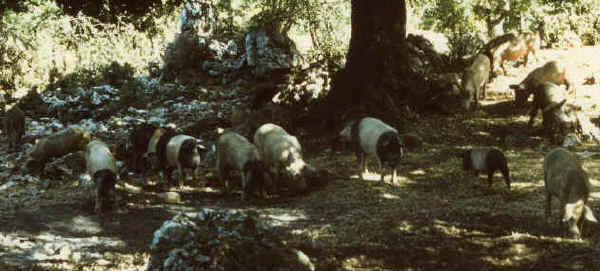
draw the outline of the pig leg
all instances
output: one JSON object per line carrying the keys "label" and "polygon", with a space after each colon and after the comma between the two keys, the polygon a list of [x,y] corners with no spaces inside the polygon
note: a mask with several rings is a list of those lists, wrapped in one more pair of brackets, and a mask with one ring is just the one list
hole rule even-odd
{"label": "pig leg", "polygon": [[199,173],[199,168],[194,168],[193,171],[193,178],[194,180],[198,180],[199,179],[199,175],[198,171]]}
{"label": "pig leg", "polygon": [[528,127],[530,127],[530,129],[533,125],[533,123],[538,111],[538,107],[534,104],[532,110],[530,112],[530,118],[528,122]]}
{"label": "pig leg", "polygon": [[545,214],[547,222],[549,222],[551,217],[551,201],[552,197],[550,193],[551,192],[546,192],[546,197]]}
{"label": "pig leg", "polygon": [[268,199],[269,197],[268,193],[267,192],[267,188],[268,186],[272,186],[272,180],[269,174],[264,174],[264,178],[262,183],[260,185],[260,190],[261,195],[264,199]]}
{"label": "pig leg", "polygon": [[173,170],[173,168],[169,167],[167,167],[163,169],[163,180],[166,185],[171,184],[172,182],[171,174]]}
{"label": "pig leg", "polygon": [[178,185],[181,189],[183,187],[185,178],[186,177],[185,172],[182,167],[180,163],[177,163],[177,168],[179,173],[178,180]]}
{"label": "pig leg", "polygon": [[505,180],[505,182],[509,190],[511,189],[511,183],[510,178],[509,171],[507,166],[505,166],[502,170],[502,174]]}
{"label": "pig leg", "polygon": [[385,168],[384,167],[382,164],[381,160],[378,158],[377,157],[378,166],[378,170],[380,174],[380,182],[383,183],[384,183]]}
{"label": "pig leg", "polygon": [[360,176],[361,180],[365,181],[364,180],[364,175],[366,168],[366,158],[364,153],[362,152],[361,151],[359,162],[359,166],[361,167]]}
{"label": "pig leg", "polygon": [[248,178],[249,176],[243,172],[241,172],[241,185],[242,191],[241,200],[244,201],[245,201],[246,191],[248,182]]}
{"label": "pig leg", "polygon": [[505,75],[507,74],[504,66],[504,58],[501,58],[500,62],[500,66],[503,71],[504,76]]}
{"label": "pig leg", "polygon": [[494,170],[489,170],[488,173],[488,187],[491,187],[492,186],[493,176],[495,172]]}
{"label": "pig leg", "polygon": [[218,171],[219,177],[218,175],[220,183],[223,185],[223,191],[226,193],[230,192],[229,191],[229,181],[228,183],[229,174],[228,170],[224,168],[219,168],[219,173]]}
{"label": "pig leg", "polygon": [[100,191],[101,190],[97,189],[95,195],[95,207],[94,209],[95,213],[100,213],[102,209],[102,204],[100,196]]}
{"label": "pig leg", "polygon": [[392,182],[393,184],[397,184],[396,180],[397,174],[397,170],[395,166],[393,167],[392,168]]}
{"label": "pig leg", "polygon": [[270,172],[272,183],[272,190],[271,194],[274,194],[279,192],[279,170],[276,168],[272,166],[270,170]]}

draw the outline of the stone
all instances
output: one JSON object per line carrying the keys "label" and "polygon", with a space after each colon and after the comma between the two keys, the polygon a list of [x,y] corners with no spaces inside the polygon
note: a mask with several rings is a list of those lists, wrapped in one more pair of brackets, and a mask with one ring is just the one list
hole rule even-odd
{"label": "stone", "polygon": [[244,211],[203,208],[196,213],[184,214],[178,214],[171,220],[165,222],[154,234],[154,238],[150,247],[150,258],[145,270],[257,270],[261,269],[270,270],[316,270],[309,257],[301,251],[287,245],[276,237],[271,227],[253,211]]}

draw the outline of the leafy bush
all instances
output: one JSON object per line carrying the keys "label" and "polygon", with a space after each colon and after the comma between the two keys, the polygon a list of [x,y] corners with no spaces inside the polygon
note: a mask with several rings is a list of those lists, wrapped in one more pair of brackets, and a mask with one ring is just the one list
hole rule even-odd
{"label": "leafy bush", "polygon": [[113,84],[131,75],[146,72],[148,64],[158,62],[164,45],[173,37],[177,28],[177,13],[172,9],[164,8],[173,12],[167,14],[156,9],[153,14],[158,15],[152,19],[156,27],[147,32],[138,31],[134,24],[126,22],[124,17],[117,17],[113,23],[104,23],[96,18],[84,15],[80,13],[74,16],[64,14],[63,10],[52,1],[30,0],[21,2],[22,10],[5,9],[0,19],[0,40],[5,46],[0,47],[0,87],[11,94],[15,91],[24,92],[35,87],[42,89],[57,87],[69,89],[100,82]]}

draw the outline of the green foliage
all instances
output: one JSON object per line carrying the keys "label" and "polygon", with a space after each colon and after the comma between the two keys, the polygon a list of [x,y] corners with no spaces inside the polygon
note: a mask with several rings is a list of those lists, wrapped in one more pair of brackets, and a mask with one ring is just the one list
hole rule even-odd
{"label": "green foliage", "polygon": [[600,0],[585,0],[581,1],[569,0],[565,1],[551,0],[477,0],[473,1],[459,0],[437,0],[432,2],[422,1],[411,1],[413,14],[408,16],[419,16],[421,19],[417,27],[425,29],[432,29],[445,34],[449,37],[454,56],[460,56],[472,51],[467,47],[473,47],[473,44],[459,44],[463,42],[470,43],[473,38],[466,38],[468,32],[473,37],[479,35],[483,37],[490,38],[487,34],[491,33],[489,28],[497,22],[501,22],[501,28],[506,32],[532,31],[541,35],[547,46],[561,46],[566,33],[571,32],[582,38],[589,44],[595,44],[600,38],[600,25],[599,21],[600,9]]}
{"label": "green foliage", "polygon": [[143,19],[152,21],[153,27],[144,32],[139,31],[134,23],[128,23],[125,17],[116,17],[114,22],[104,23],[98,19],[80,13],[74,16],[68,15],[53,1],[45,0],[31,0],[29,1],[19,1],[21,10],[5,9],[0,19],[0,42],[5,46],[0,46],[0,89],[11,95],[16,91],[25,92],[31,88],[46,89],[60,87],[66,90],[101,82],[119,85],[119,81],[137,74],[147,71],[148,65],[159,62],[164,47],[173,37],[177,29],[178,12],[175,12],[175,7],[155,8],[151,9],[152,13]]}
{"label": "green foliage", "polygon": [[218,17],[216,34],[233,36],[244,34],[251,30],[258,28],[274,33],[280,33],[290,36],[303,53],[308,53],[308,58],[323,57],[340,64],[347,50],[350,37],[350,1],[286,0],[224,0],[215,2],[216,13]]}

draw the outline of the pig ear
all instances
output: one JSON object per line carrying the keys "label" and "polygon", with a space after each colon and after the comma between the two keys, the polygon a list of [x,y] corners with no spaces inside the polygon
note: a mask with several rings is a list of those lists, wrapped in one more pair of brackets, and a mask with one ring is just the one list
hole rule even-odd
{"label": "pig ear", "polygon": [[598,222],[594,215],[592,210],[591,209],[591,208],[586,205],[585,207],[584,205],[584,215],[586,220],[593,222]]}

